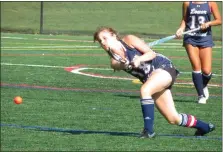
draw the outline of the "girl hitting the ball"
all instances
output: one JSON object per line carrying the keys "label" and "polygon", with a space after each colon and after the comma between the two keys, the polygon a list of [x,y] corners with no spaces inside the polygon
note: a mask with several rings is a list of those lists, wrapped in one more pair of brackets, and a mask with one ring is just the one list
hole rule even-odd
{"label": "girl hitting the ball", "polygon": [[[213,124],[204,122],[198,119],[194,116],[189,114],[178,113],[175,107],[171,91],[171,88],[178,74],[178,71],[170,60],[166,57],[160,54],[156,53],[151,49],[150,49],[146,43],[139,38],[133,35],[127,35],[120,39],[119,35],[113,28],[109,27],[99,27],[94,34],[94,42],[98,42],[105,51],[110,55],[111,67],[115,70],[122,70],[136,77],[143,83],[140,90],[140,94],[141,98],[140,100],[144,122],[144,128],[140,136],[142,138],[151,138],[155,137],[154,126],[154,104],[159,111],[170,124],[193,128],[197,129],[195,133],[196,136],[202,136],[214,130],[216,128]],[[120,60],[114,57],[114,53],[115,54],[120,57]]]}

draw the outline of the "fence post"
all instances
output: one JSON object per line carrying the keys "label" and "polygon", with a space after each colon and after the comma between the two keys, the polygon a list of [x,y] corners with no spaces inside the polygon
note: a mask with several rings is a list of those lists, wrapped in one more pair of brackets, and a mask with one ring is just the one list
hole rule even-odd
{"label": "fence post", "polygon": [[40,34],[44,33],[43,32],[43,1],[41,1],[40,12]]}

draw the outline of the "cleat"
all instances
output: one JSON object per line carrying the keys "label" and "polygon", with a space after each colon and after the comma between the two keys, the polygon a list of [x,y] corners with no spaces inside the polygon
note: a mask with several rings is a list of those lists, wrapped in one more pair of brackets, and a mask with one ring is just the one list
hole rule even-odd
{"label": "cleat", "polygon": [[197,136],[202,136],[208,133],[213,131],[214,129],[215,131],[215,126],[211,123],[209,123],[209,128],[208,132],[202,131],[204,130],[197,129],[197,130],[194,135]]}
{"label": "cleat", "polygon": [[207,86],[203,88],[203,90],[206,100],[209,98],[209,91]]}
{"label": "cleat", "polygon": [[139,138],[155,138],[156,134],[154,131],[152,134],[148,133],[146,129],[143,129],[143,130],[140,135]]}
{"label": "cleat", "polygon": [[201,104],[206,104],[206,98],[202,96],[201,96],[199,97],[198,98],[198,103]]}

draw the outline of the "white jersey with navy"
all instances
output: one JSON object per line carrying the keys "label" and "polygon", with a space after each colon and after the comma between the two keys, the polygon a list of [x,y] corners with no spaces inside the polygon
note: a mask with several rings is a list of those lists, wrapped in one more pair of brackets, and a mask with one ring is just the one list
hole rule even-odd
{"label": "white jersey with navy", "polygon": [[[151,73],[155,70],[159,68],[165,69],[166,68],[175,68],[171,61],[166,57],[161,54],[156,53],[156,57],[152,60],[148,61],[145,62],[140,64],[138,68],[125,69],[124,71],[125,71],[130,74],[136,77],[142,82],[144,83],[148,78]],[[134,57],[136,56],[140,56],[143,54],[137,50],[137,49],[129,47],[127,44],[122,41],[121,42],[124,46],[126,50],[126,55],[127,59],[129,62],[130,63],[132,62]],[[178,72],[177,69],[176,71]]]}
{"label": "white jersey with navy", "polygon": [[[189,5],[187,9],[186,20],[186,26],[185,31],[191,30],[199,27],[200,25],[205,23],[211,21],[211,10],[208,2],[205,2],[201,4],[197,4],[192,2],[189,2]],[[205,30],[201,30],[199,31],[186,34],[185,33],[184,39],[184,43],[190,44],[194,46],[207,47],[212,47],[214,44],[212,38],[212,34],[211,27],[209,27]]]}

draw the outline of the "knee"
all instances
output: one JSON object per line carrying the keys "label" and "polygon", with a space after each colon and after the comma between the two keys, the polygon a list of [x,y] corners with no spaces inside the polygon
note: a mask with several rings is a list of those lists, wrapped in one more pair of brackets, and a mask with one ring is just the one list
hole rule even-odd
{"label": "knee", "polygon": [[203,68],[202,71],[203,74],[208,75],[211,73],[211,69]]}
{"label": "knee", "polygon": [[201,68],[199,64],[199,66],[193,65],[192,67],[193,71],[201,71]]}
{"label": "knee", "polygon": [[152,93],[150,88],[148,87],[146,87],[142,86],[140,90],[141,96],[152,96]]}
{"label": "knee", "polygon": [[174,117],[167,118],[168,123],[172,125],[178,125],[180,120],[178,116],[172,116]]}

